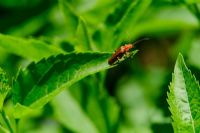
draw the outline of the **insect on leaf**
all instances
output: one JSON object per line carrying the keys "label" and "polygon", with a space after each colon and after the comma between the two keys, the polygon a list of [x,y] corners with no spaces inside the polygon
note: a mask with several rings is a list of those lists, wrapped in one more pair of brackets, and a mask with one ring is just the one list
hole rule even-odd
{"label": "insect on leaf", "polygon": [[116,56],[114,53],[108,61],[108,64],[111,65],[116,65],[120,63],[124,62],[133,57],[138,51],[139,50],[133,50],[135,51],[127,52],[126,52],[121,55],[121,52],[119,57],[119,55]]}

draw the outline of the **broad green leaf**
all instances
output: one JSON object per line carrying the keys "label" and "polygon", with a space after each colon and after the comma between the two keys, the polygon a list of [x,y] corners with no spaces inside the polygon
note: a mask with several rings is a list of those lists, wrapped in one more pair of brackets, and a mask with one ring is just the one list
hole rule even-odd
{"label": "broad green leaf", "polygon": [[[95,126],[90,119],[82,109],[80,105],[77,102],[71,95],[68,91],[65,91],[63,92],[57,96],[56,96],[52,102],[52,104],[54,108],[55,113],[55,117],[60,123],[74,132],[83,133],[98,133],[98,131]],[[73,115],[74,114],[76,115]]]}
{"label": "broad green leaf", "polygon": [[8,77],[7,79],[6,74],[0,67],[0,112],[2,110],[4,101],[7,95],[10,90],[10,87],[8,83]]}
{"label": "broad green leaf", "polygon": [[[28,66],[25,70],[19,72],[18,76],[13,86],[13,100],[14,104],[18,103],[24,106],[31,107],[29,108],[34,109],[41,108],[45,104],[50,101],[53,97],[67,87],[81,79],[91,74],[110,68],[107,62],[108,58],[112,55],[109,53],[71,53],[71,54],[52,56],[46,59],[44,59],[37,63],[33,63]],[[23,113],[20,114],[23,115]]]}
{"label": "broad green leaf", "polygon": [[41,59],[41,58],[48,57],[52,55],[63,53],[64,53],[63,51],[53,46],[51,46],[41,41],[32,39],[26,39],[15,37],[14,37],[7,35],[0,34],[0,46],[11,53],[18,55],[31,60],[37,61]]}
{"label": "broad green leaf", "polygon": [[179,54],[175,67],[174,72],[172,79],[172,81],[169,88],[171,90],[168,94],[168,102],[170,106],[170,110],[172,114],[174,132],[177,133],[199,133],[200,131],[200,89],[199,84],[196,80],[194,76],[186,66],[184,62],[184,60],[181,54]]}

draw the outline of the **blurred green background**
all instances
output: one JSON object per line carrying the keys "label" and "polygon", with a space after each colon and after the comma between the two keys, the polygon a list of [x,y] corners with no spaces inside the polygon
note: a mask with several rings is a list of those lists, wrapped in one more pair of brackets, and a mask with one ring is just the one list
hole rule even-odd
{"label": "blurred green background", "polygon": [[[0,33],[26,39],[32,38],[43,41],[50,45],[54,45],[62,49],[67,52],[83,52],[87,51],[112,52],[117,48],[126,43],[132,43],[140,39],[148,37],[149,41],[143,41],[135,46],[139,51],[136,56],[124,63],[107,71],[92,75],[75,84],[59,95],[51,102],[46,105],[37,115],[29,117],[20,121],[19,126],[19,131],[23,133],[58,133],[62,132],[67,133],[75,132],[86,133],[92,131],[91,125],[100,133],[168,133],[173,132],[170,115],[167,102],[167,96],[168,86],[171,80],[171,76],[177,55],[180,51],[184,56],[187,64],[198,79],[200,65],[199,56],[200,46],[199,27],[200,15],[198,1],[192,0],[42,0],[0,0]],[[25,68],[30,62],[30,61],[5,50],[0,47],[0,65],[11,77],[15,75],[20,67]],[[9,108],[10,101],[8,96],[7,104],[7,108]],[[89,123],[84,124],[85,120]]]}

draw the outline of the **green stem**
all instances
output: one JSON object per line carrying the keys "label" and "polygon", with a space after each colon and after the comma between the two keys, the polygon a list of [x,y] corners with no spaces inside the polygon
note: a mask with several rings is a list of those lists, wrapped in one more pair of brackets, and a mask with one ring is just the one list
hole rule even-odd
{"label": "green stem", "polygon": [[5,111],[3,109],[1,112],[2,117],[10,131],[10,133],[14,133],[14,132],[9,121],[8,117],[6,115]]}

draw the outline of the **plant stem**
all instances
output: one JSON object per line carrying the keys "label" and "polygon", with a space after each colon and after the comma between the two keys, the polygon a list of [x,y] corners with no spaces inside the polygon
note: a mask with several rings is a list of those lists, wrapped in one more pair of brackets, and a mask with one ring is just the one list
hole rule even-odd
{"label": "plant stem", "polygon": [[2,117],[10,131],[10,133],[14,133],[14,132],[10,124],[8,117],[6,115],[5,111],[3,109],[1,112]]}

